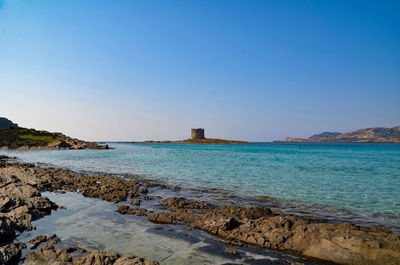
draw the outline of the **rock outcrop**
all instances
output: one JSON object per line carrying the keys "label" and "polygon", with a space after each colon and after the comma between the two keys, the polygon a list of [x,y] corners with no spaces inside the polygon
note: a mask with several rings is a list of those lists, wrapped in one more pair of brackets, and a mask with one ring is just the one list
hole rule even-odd
{"label": "rock outcrop", "polygon": [[8,265],[9,264],[18,264],[18,262],[21,256],[21,249],[25,248],[25,245],[21,243],[17,244],[12,243],[10,244],[5,245],[1,247],[0,248],[0,264]]}
{"label": "rock outcrop", "polygon": [[272,214],[271,209],[258,207],[244,208],[233,206],[212,206],[196,202],[188,202],[183,199],[171,198],[164,201],[163,204],[169,212],[154,213],[147,216],[149,220],[156,223],[176,224],[182,222],[194,228],[200,229],[222,238],[227,239],[229,243],[236,245],[241,242],[268,248],[295,253],[308,257],[343,264],[400,264],[400,235],[379,227],[368,228],[349,224],[331,224],[314,222],[297,217]]}
{"label": "rock outcrop", "polygon": [[[10,265],[17,264],[21,256],[21,250],[27,246],[22,243],[12,243],[16,236],[16,231],[22,231],[34,229],[31,222],[48,214],[59,207],[45,197],[41,196],[40,191],[49,191],[62,192],[59,190],[80,191],[85,196],[102,199],[113,202],[125,201],[129,197],[139,196],[148,192],[141,184],[135,181],[128,181],[112,177],[88,176],[59,169],[36,167],[30,164],[9,163],[7,156],[0,156],[0,264]],[[117,252],[103,252],[98,250],[78,258],[70,256],[71,252],[84,252],[79,247],[72,247],[61,250],[51,245],[46,245],[35,252],[29,252],[24,264],[38,265],[47,264],[80,264],[84,265],[89,264],[93,265],[108,264],[124,265],[139,264],[154,265],[158,262],[143,259],[133,255],[120,256]],[[31,250],[45,243],[57,244],[61,241],[56,235],[50,236],[40,235],[26,243]],[[146,215],[148,210],[140,208],[136,215]]]}
{"label": "rock outcrop", "polygon": [[45,131],[40,131],[32,129],[20,128],[11,127],[11,128],[0,130],[0,148],[5,149],[20,149],[24,150],[29,149],[106,149],[110,148],[106,145],[100,145],[94,142],[89,142],[76,139],[67,136],[61,133],[52,133]]}
{"label": "rock outcrop", "polygon": [[52,264],[75,265],[156,265],[160,264],[156,261],[148,260],[138,257],[134,255],[128,255],[120,256],[117,252],[109,251],[104,251],[96,250],[88,254],[84,254],[78,257],[72,257],[71,254],[78,252],[78,254],[86,252],[85,250],[77,247],[69,247],[64,249],[60,249],[52,245],[46,245],[36,251],[28,253],[25,260],[23,264],[26,265],[37,265]]}

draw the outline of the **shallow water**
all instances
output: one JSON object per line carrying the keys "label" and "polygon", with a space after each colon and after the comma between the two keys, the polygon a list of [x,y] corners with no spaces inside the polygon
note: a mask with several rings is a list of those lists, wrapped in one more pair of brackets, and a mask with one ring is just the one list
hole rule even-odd
{"label": "shallow water", "polygon": [[89,171],[136,174],[188,189],[200,189],[207,191],[223,192],[228,196],[245,198],[260,196],[267,196],[285,200],[294,200],[290,207],[302,207],[305,212],[309,207],[312,213],[322,209],[334,217],[336,213],[343,216],[351,216],[355,220],[377,223],[391,227],[400,226],[400,144],[265,144],[247,145],[135,144],[124,144],[110,143],[114,150],[78,150],[4,151],[0,153],[17,156],[24,162],[41,162],[60,167],[65,167],[80,171]]}
{"label": "shallow water", "polygon": [[[49,235],[56,234],[62,241],[59,247],[78,246],[90,251],[96,249],[116,251],[122,254],[134,254],[145,258],[158,260],[162,264],[286,264],[299,259],[288,254],[276,252],[251,246],[242,248],[234,247],[242,253],[236,257],[223,251],[230,246],[212,240],[214,237],[204,232],[190,229],[183,225],[162,225],[163,229],[159,230],[154,229],[157,225],[150,222],[146,218],[132,215],[122,215],[115,212],[119,205],[97,199],[86,198],[79,194],[68,192],[64,194],[46,192],[42,194],[59,205],[67,206],[67,209],[54,210],[51,215],[33,222],[37,230],[25,232],[18,236],[17,241],[26,242],[38,235],[44,234]],[[144,201],[143,206],[149,209],[156,209],[155,205],[159,202]]]}

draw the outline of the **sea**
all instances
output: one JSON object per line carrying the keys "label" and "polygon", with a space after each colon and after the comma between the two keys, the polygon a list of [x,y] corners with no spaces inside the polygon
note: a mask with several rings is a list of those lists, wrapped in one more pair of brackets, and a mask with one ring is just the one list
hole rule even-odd
{"label": "sea", "polygon": [[[268,207],[286,214],[291,214],[332,223],[349,222],[367,226],[383,226],[395,232],[400,232],[400,144],[368,143],[267,143],[220,145],[208,144],[147,144],[111,142],[107,144],[113,149],[105,150],[54,150],[0,151],[0,154],[15,156],[22,162],[36,163],[45,166],[65,168],[81,172],[118,174],[126,178],[135,177],[162,184],[171,189],[157,191],[160,197],[177,196],[220,204],[256,205]],[[58,203],[86,204],[105,209],[109,203],[69,194],[57,195],[51,193],[47,195]],[[65,225],[54,226],[54,223],[62,222],[75,215],[71,214],[57,218],[57,214],[38,221],[46,231],[53,226],[52,232],[68,235],[73,230],[70,226],[64,233]],[[96,237],[90,242],[103,242],[102,248],[126,251],[117,244],[110,244],[109,237],[105,236],[103,241]],[[85,225],[87,214],[75,212],[77,219],[70,220],[71,223]],[[170,249],[164,253],[175,253],[172,258],[166,254],[160,258],[166,264],[173,264],[178,255]],[[112,223],[114,208],[110,209],[110,215],[101,217]],[[99,215],[98,211],[93,211],[88,215]],[[99,230],[100,223],[92,226]],[[85,238],[92,236],[97,233],[89,233]],[[83,207],[88,212],[91,207]],[[155,256],[144,252],[145,256]],[[220,263],[212,259],[210,263]],[[198,262],[208,263],[206,259]],[[190,252],[190,248],[183,248]],[[56,220],[50,225],[52,219]]]}

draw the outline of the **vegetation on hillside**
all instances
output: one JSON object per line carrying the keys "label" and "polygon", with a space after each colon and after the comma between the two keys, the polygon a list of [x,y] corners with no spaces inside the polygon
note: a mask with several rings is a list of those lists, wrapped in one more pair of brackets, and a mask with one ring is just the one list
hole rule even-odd
{"label": "vegetation on hillside", "polygon": [[57,140],[57,136],[56,134],[44,131],[38,131],[34,129],[18,128],[13,128],[0,130],[0,147],[6,147],[10,149],[15,149],[24,146],[36,147],[47,146],[48,144]]}
{"label": "vegetation on hillside", "polygon": [[0,148],[11,149],[106,149],[110,148],[106,145],[99,145],[94,142],[88,142],[76,139],[66,136],[61,133],[53,133],[45,131],[40,131],[33,129],[21,128],[17,128],[11,127],[11,128],[0,130]]}
{"label": "vegetation on hillside", "polygon": [[19,137],[22,139],[27,139],[39,141],[44,141],[50,143],[56,141],[56,140],[53,136],[43,135],[34,135],[30,134],[28,135],[20,135]]}

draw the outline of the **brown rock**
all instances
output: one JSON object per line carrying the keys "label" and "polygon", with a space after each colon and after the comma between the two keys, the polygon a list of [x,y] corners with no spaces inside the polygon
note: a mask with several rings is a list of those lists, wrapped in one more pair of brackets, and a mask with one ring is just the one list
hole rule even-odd
{"label": "brown rock", "polygon": [[51,236],[47,239],[47,243],[48,242],[52,244],[57,244],[61,242],[60,238],[58,238],[55,234]]}
{"label": "brown rock", "polygon": [[165,212],[161,213],[156,213],[150,214],[147,216],[148,220],[153,222],[156,223],[172,224],[176,224],[176,218],[174,213],[170,213]]}
{"label": "brown rock", "polygon": [[11,243],[13,244],[10,244],[0,247],[0,264],[8,265],[11,264],[17,264],[21,256],[21,252],[20,248],[23,248],[23,245],[19,245],[15,244]]}
{"label": "brown rock", "polygon": [[137,212],[136,210],[136,215],[139,216],[147,216],[147,210],[144,208],[139,208]]}
{"label": "brown rock", "polygon": [[118,207],[117,212],[119,212],[121,214],[136,214],[136,210],[129,207],[130,206],[124,205],[122,205]]}
{"label": "brown rock", "polygon": [[118,253],[117,252],[96,250],[86,256],[81,257],[81,264],[90,265],[112,265],[119,257]]}
{"label": "brown rock", "polygon": [[36,237],[28,242],[28,246],[32,249],[34,249],[42,243],[46,241],[47,240],[47,236],[44,235],[40,235]]}
{"label": "brown rock", "polygon": [[233,248],[228,248],[223,252],[231,254],[236,256],[237,255],[240,253],[239,251]]}
{"label": "brown rock", "polygon": [[134,205],[139,206],[140,206],[140,199],[134,199],[133,202]]}

